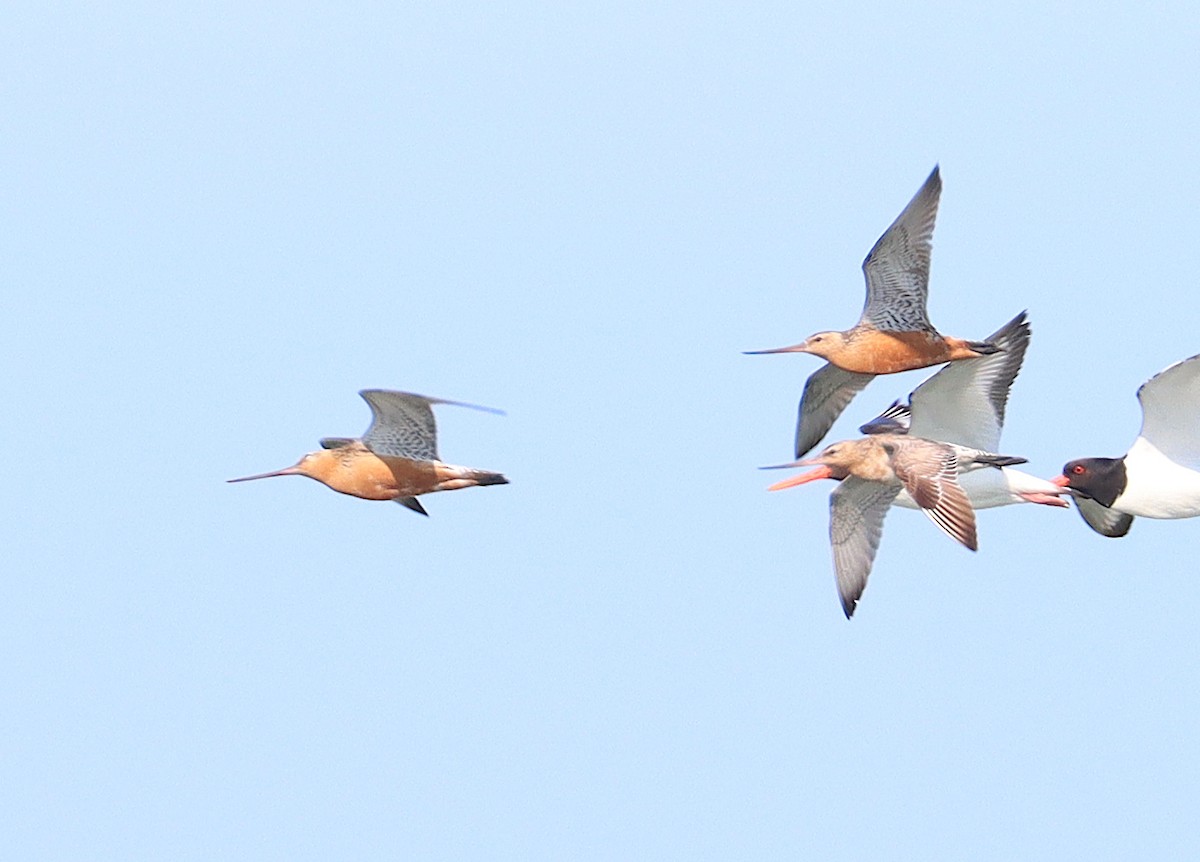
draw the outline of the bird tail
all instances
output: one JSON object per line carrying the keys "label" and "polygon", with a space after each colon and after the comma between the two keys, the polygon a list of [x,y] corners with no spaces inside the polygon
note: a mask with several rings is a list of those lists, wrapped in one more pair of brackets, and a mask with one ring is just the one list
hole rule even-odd
{"label": "bird tail", "polygon": [[986,356],[995,354],[1003,351],[1003,348],[993,343],[980,341],[967,341],[966,346],[974,352],[980,355]]}
{"label": "bird tail", "polygon": [[1027,463],[1028,459],[1023,457],[998,455],[989,453],[984,453],[977,456],[975,460],[979,463],[996,468],[1011,466]]}
{"label": "bird tail", "polygon": [[439,467],[439,481],[434,490],[441,491],[453,490],[475,486],[508,484],[508,479],[501,473],[454,465],[442,464]]}

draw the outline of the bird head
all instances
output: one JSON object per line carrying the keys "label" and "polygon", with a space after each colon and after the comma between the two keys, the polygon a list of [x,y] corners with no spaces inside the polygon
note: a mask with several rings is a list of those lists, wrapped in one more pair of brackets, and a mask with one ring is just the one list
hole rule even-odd
{"label": "bird head", "polygon": [[319,450],[305,455],[294,465],[279,470],[232,479],[227,481],[233,483],[289,475],[302,475],[322,481],[332,468],[332,453],[337,450]]}
{"label": "bird head", "polygon": [[844,333],[839,331],[823,331],[812,335],[799,344],[781,348],[755,351],[747,351],[751,354],[801,353],[807,353],[827,359],[844,348],[846,343],[846,337]]}

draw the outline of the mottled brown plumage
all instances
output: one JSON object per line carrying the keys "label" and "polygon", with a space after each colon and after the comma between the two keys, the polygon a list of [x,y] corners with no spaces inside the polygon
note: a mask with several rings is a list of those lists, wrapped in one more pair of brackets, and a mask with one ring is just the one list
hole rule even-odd
{"label": "mottled brown plumage", "polygon": [[783,466],[819,465],[815,470],[772,485],[769,490],[778,490],[825,478],[841,480],[830,498],[830,536],[840,597],[847,617],[851,616],[867,582],[880,541],[884,517],[902,488],[937,526],[971,551],[978,547],[974,511],[958,480],[958,473],[984,466],[999,467],[1025,462],[1023,458],[1000,456],[974,449],[900,434],[879,434],[832,444],[815,457]]}

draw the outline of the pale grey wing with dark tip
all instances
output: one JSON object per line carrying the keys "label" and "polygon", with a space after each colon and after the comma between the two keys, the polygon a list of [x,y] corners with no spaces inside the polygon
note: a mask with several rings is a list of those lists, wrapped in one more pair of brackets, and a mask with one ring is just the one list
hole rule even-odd
{"label": "pale grey wing with dark tip", "polygon": [[884,519],[900,489],[899,484],[872,482],[851,476],[842,481],[830,496],[830,539],[839,595],[844,613],[848,619],[853,615],[857,603],[865,588],[881,538]]}
{"label": "pale grey wing with dark tip", "polygon": [[974,511],[966,494],[958,483],[958,459],[952,448],[935,443],[910,437],[895,445],[884,445],[890,452],[893,470],[915,502],[938,527],[970,550],[977,550],[977,538]]}
{"label": "pale grey wing with dark tip", "polygon": [[1081,497],[1074,498],[1079,512],[1086,523],[1096,532],[1106,537],[1117,538],[1125,536],[1131,528],[1134,516],[1112,510],[1093,500]]}
{"label": "pale grey wing with dark tip", "polygon": [[386,390],[363,390],[360,394],[372,408],[373,422],[363,437],[363,443],[374,453],[381,456],[398,457],[422,461],[438,460],[436,437],[436,424],[431,405],[435,400],[420,395]]}
{"label": "pale grey wing with dark tip", "polygon": [[416,497],[403,497],[395,499],[397,503],[421,515],[428,516],[427,512]]}
{"label": "pale grey wing with dark tip", "polygon": [[866,283],[866,300],[859,324],[886,331],[934,331],[926,311],[933,230],[941,191],[940,169],[936,166],[921,188],[898,217],[879,239],[862,264]]}
{"label": "pale grey wing with dark tip", "polygon": [[1000,439],[1009,393],[1025,359],[1025,352],[1030,343],[1030,325],[1026,320],[1026,312],[1022,312],[988,337],[988,342],[1001,350],[975,359],[962,359],[948,365],[917,387],[908,398],[912,406],[913,421],[909,431],[914,436],[990,451],[1000,448]]}
{"label": "pale grey wing with dark tip", "polygon": [[1030,339],[1030,331],[1026,312],[1022,312],[985,340],[1001,349],[993,354],[950,363],[918,386],[909,398],[913,417],[909,432],[914,436],[991,451],[998,450],[1010,389],[1020,370]]}
{"label": "pale grey wing with dark tip", "polygon": [[1137,394],[1143,411],[1143,420],[1139,436],[1173,462],[1192,469],[1200,469],[1200,355],[1176,363],[1154,376],[1140,387]]}
{"label": "pale grey wing with dark tip", "polygon": [[795,444],[795,457],[799,459],[817,445],[826,435],[835,421],[854,397],[859,392],[872,380],[875,375],[846,371],[828,363],[810,376],[806,382],[799,405]]}

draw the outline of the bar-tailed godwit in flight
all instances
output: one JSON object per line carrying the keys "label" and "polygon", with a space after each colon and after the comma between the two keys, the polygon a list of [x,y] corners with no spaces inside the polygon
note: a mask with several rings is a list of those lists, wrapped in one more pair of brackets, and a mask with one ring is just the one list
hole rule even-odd
{"label": "bar-tailed godwit in flight", "polygon": [[[907,403],[895,402],[880,415],[859,428],[863,434],[902,433],[990,452],[998,451],[1011,386],[1021,368],[1031,335],[1026,313],[1022,312],[986,339],[1001,350],[997,353],[950,363],[919,385],[910,395]],[[998,470],[976,470],[960,476],[960,482],[974,510],[1025,502],[1061,507],[1067,507],[1063,489],[1048,481],[1011,467],[1003,467]],[[901,490],[894,505],[918,509],[908,492]]]}
{"label": "bar-tailed godwit in flight", "polygon": [[1200,516],[1200,356],[1194,356],[1170,366],[1144,383],[1136,392],[1144,414],[1140,433],[1125,456],[1118,458],[1085,458],[1069,461],[1053,482],[1074,492],[1076,503],[1085,521],[1098,533],[1112,538],[1127,535],[1135,516],[1159,519],[1180,519]]}
{"label": "bar-tailed godwit in flight", "polygon": [[859,322],[849,330],[819,332],[793,346],[750,353],[809,353],[825,359],[827,364],[808,378],[800,401],[795,443],[795,454],[798,459],[818,444],[851,400],[876,375],[895,373],[995,353],[998,348],[993,344],[940,335],[927,318],[927,304],[932,236],[941,188],[939,170],[936,166],[920,190],[876,243],[862,264],[866,282],[866,301]]}
{"label": "bar-tailed godwit in flight", "polygon": [[1027,459],[992,454],[974,449],[900,434],[877,434],[833,444],[816,457],[784,466],[821,465],[809,472],[774,484],[768,490],[778,490],[825,478],[842,480],[830,496],[830,536],[840,600],[846,617],[850,618],[864,589],[881,539],[884,517],[902,488],[937,526],[973,552],[978,547],[974,512],[958,480],[959,473],[983,467],[1003,467],[1023,462]]}
{"label": "bar-tailed godwit in flight", "polygon": [[276,471],[229,480],[239,482],[276,476],[303,475],[317,480],[338,492],[370,500],[393,500],[423,515],[428,514],[416,497],[424,494],[481,485],[507,484],[503,474],[444,463],[438,458],[435,420],[431,405],[446,404],[499,413],[492,408],[395,391],[375,389],[360,392],[372,410],[372,423],[362,438],[325,438],[320,441],[323,448],[305,455],[293,466]]}

